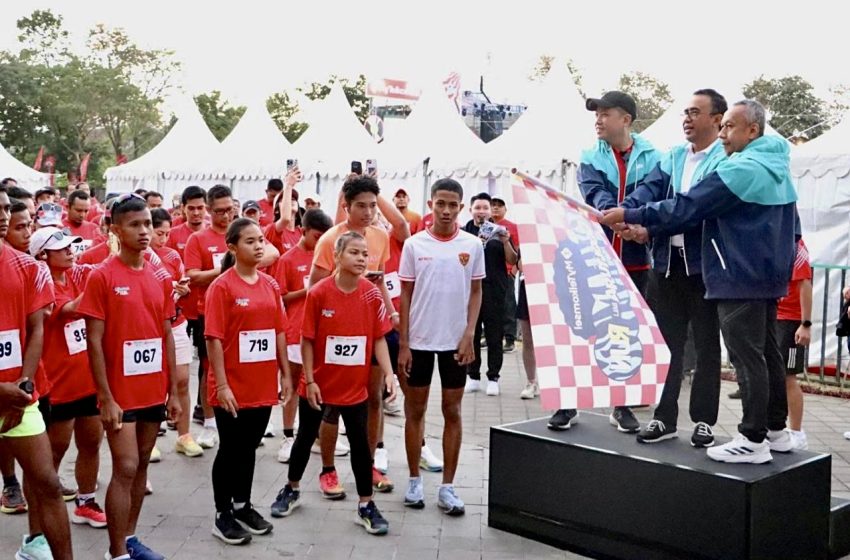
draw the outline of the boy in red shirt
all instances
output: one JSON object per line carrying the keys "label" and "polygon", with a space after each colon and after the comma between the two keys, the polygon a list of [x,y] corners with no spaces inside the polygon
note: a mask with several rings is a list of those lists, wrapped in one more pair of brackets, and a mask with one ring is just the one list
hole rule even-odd
{"label": "boy in red shirt", "polygon": [[110,544],[106,560],[128,560],[132,558],[159,560],[164,558],[141,543],[135,534],[144,495],[148,464],[161,422],[165,420],[166,412],[177,421],[181,413],[177,395],[176,378],[168,374],[175,371],[174,341],[170,327],[175,311],[171,278],[165,269],[155,267],[144,259],[143,254],[149,246],[152,234],[151,216],[143,198],[132,193],[118,198],[112,207],[112,231],[120,241],[120,252],[108,259],[90,275],[78,312],[86,318],[88,353],[97,391],[101,420],[105,428],[113,459],[113,470],[107,493],[106,508]]}
{"label": "boy in red shirt", "polygon": [[[288,476],[289,482],[279,493],[272,507],[272,515],[279,518],[289,515],[300,502],[300,481],[308,461],[311,447],[323,420],[335,424],[340,416],[344,419],[351,448],[351,461],[359,497],[358,518],[369,534],[387,534],[388,524],[372,500],[372,469],[367,430],[368,399],[371,371],[370,360],[374,353],[380,367],[379,373],[390,393],[394,393],[393,375],[385,335],[392,329],[381,292],[369,281],[362,278],[367,266],[367,246],[364,237],[354,231],[339,236],[335,244],[336,273],[311,288],[307,295],[302,332],[303,377],[299,384],[299,430],[293,449]],[[321,477],[337,478],[333,466],[323,466]]]}
{"label": "boy in red shirt", "polygon": [[73,248],[76,255],[80,255],[94,244],[95,240],[101,238],[100,227],[96,224],[86,220],[91,207],[91,200],[89,195],[85,192],[81,190],[75,190],[68,196],[68,215],[63,221],[63,226],[69,230],[70,234],[76,237],[81,237],[82,241],[74,244]]}
{"label": "boy in red shirt", "polygon": [[[297,245],[280,257],[276,267],[276,279],[280,287],[283,301],[286,307],[288,318],[286,336],[288,361],[294,384],[299,381],[302,371],[302,360],[300,347],[301,329],[311,266],[314,256],[313,252],[318,239],[333,226],[330,217],[320,210],[307,210],[302,219],[304,233]],[[277,456],[279,462],[288,463],[294,442],[294,424],[298,406],[298,396],[294,395],[283,407],[283,423],[284,439]]]}
{"label": "boy in red shirt", "polygon": [[37,517],[31,525],[42,528],[44,534],[32,534],[24,537],[18,556],[39,554],[46,556],[52,551],[52,558],[65,560],[73,558],[67,512],[61,497],[59,478],[51,460],[51,450],[43,418],[38,409],[38,393],[32,382],[40,366],[44,337],[43,322],[54,301],[53,284],[47,267],[39,266],[33,258],[13,249],[4,241],[9,227],[11,203],[4,187],[0,187],[0,275],[3,279],[3,296],[0,308],[0,385],[7,398],[4,406],[0,411],[0,436],[11,453],[22,467],[31,516]]}

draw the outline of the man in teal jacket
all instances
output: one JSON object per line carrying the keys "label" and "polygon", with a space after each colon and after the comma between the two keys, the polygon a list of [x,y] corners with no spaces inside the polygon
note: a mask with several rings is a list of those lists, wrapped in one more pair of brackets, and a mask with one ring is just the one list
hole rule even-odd
{"label": "man in teal jacket", "polygon": [[679,193],[673,198],[632,209],[617,208],[607,211],[602,223],[619,229],[630,223],[645,226],[651,235],[675,235],[703,223],[702,268],[707,299],[716,300],[722,333],[738,363],[737,369],[742,396],[743,415],[738,434],[731,442],[708,449],[707,456],[718,461],[740,463],[763,463],[772,460],[771,451],[788,452],[794,448],[790,436],[784,431],[787,411],[783,364],[775,331],[777,299],[786,295],[796,251],[796,193],[790,178],[790,150],[786,141],[775,136],[764,136],[765,120],[764,108],[756,101],[745,100],[734,104],[724,116],[719,137],[729,157],[719,162],[715,169],[686,193]]}
{"label": "man in teal jacket", "polygon": [[[634,99],[628,94],[618,91],[609,91],[599,99],[591,98],[586,100],[586,108],[596,114],[595,128],[598,139],[595,145],[582,153],[578,174],[579,187],[586,202],[599,210],[615,208],[644,181],[646,176],[657,164],[661,154],[646,140],[630,130],[637,116],[637,107]],[[625,241],[607,227],[606,234],[640,293],[644,296],[650,267],[649,253],[645,246],[632,241]],[[609,420],[620,432],[637,433],[641,426],[628,407],[620,406],[614,409]],[[564,409],[556,411],[548,423],[550,429],[559,430],[568,429],[577,411]]]}

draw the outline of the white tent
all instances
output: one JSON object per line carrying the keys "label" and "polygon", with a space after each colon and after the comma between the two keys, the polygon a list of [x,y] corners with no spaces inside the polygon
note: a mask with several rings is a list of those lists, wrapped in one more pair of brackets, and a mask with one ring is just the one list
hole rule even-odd
{"label": "white tent", "polygon": [[490,185],[489,192],[510,198],[509,187],[510,168],[515,167],[557,188],[576,194],[575,172],[582,151],[592,146],[595,141],[593,114],[586,109],[584,99],[577,89],[565,64],[553,65],[545,81],[538,85],[528,104],[528,109],[507,132],[486,145],[483,161],[479,162],[479,172],[497,180],[495,186]]}
{"label": "white tent", "polygon": [[106,170],[107,190],[111,192],[129,192],[138,188],[159,191],[168,201],[174,193],[181,192],[186,186],[195,185],[207,188],[217,183],[228,183],[227,177],[220,167],[221,145],[207,127],[194,101],[189,98],[183,99],[177,112],[178,120],[172,128],[156,146],[139,158],[124,165],[111,167]]}
{"label": "white tent", "polygon": [[10,177],[15,179],[20,187],[33,191],[41,187],[48,186],[50,181],[50,175],[48,174],[39,172],[23,163],[11,154],[0,143],[0,178]]}
{"label": "white tent", "polygon": [[270,178],[282,178],[285,173],[285,160],[291,155],[292,147],[277,127],[262,101],[250,105],[238,123],[221,144],[220,167],[231,180],[231,187],[235,196],[242,201],[261,198]]}
{"label": "white tent", "polygon": [[365,170],[366,159],[378,159],[379,147],[357,118],[348,102],[340,85],[334,85],[330,93],[324,100],[313,103],[307,108],[309,127],[304,133],[292,146],[291,155],[298,159],[300,168],[305,175],[304,188],[309,190],[315,183],[315,191],[322,197],[322,208],[334,215],[338,193],[342,183],[350,171],[351,161],[356,160],[361,161]]}
{"label": "white tent", "polygon": [[[792,150],[792,172],[798,191],[798,210],[803,229],[803,236],[809,250],[811,262],[816,265],[836,267],[829,272],[828,293],[826,289],[826,271],[818,266],[814,272],[813,321],[815,325],[809,350],[809,364],[818,364],[821,352],[821,323],[825,293],[827,298],[826,344],[824,351],[828,363],[836,362],[837,340],[834,335],[841,300],[840,289],[842,271],[839,267],[850,267],[850,169],[850,118],[846,117],[842,122],[816,139]],[[847,354],[845,350],[844,355],[845,372]]]}

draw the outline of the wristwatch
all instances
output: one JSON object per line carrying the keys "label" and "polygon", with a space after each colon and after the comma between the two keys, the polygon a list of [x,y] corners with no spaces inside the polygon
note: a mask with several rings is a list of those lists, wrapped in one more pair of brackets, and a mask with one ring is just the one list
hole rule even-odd
{"label": "wristwatch", "polygon": [[812,326],[812,322],[809,320],[805,320],[801,322],[801,325],[805,328],[811,328]]}

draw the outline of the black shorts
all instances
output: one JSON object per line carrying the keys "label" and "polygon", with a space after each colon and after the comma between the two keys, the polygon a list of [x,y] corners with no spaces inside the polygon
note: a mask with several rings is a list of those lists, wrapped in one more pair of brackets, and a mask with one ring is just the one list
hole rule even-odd
{"label": "black shorts", "polygon": [[49,395],[41,396],[38,401],[38,409],[42,416],[45,425],[49,425],[51,422],[51,415],[52,409],[49,397]]}
{"label": "black shorts", "polygon": [[530,320],[525,283],[524,279],[520,281],[519,294],[516,311],[516,318],[519,320],[529,321]]}
{"label": "black shorts", "polygon": [[[390,360],[393,372],[397,374],[398,365],[397,367],[399,348],[399,334],[396,330],[392,330],[384,336],[387,343]],[[373,350],[373,354],[371,360],[371,365],[375,367],[379,365]]]}
{"label": "black shorts", "polygon": [[52,404],[50,414],[52,423],[67,421],[78,418],[100,416],[96,394],[69,402],[60,404]]}
{"label": "black shorts", "polygon": [[349,408],[364,406],[366,401],[352,405],[340,405],[322,404],[322,421],[332,425],[338,425],[339,419],[343,410]]}
{"label": "black shorts", "polygon": [[199,359],[207,357],[206,341],[204,336],[205,324],[205,319],[203,315],[199,315],[194,324],[192,330],[192,338],[193,344],[197,349]]}
{"label": "black shorts", "polygon": [[786,375],[796,375],[803,371],[805,364],[805,347],[796,344],[795,339],[796,332],[800,325],[800,321],[781,320],[777,320],[775,327],[776,336],[785,365]]}
{"label": "black shorts", "polygon": [[127,411],[124,411],[122,418],[123,423],[143,422],[154,423],[158,424],[166,420],[167,411],[166,410],[166,406],[163,404],[144,408]]}
{"label": "black shorts", "polygon": [[411,350],[412,356],[412,365],[410,373],[407,379],[407,384],[412,387],[427,387],[431,385],[435,359],[436,355],[441,384],[443,389],[453,389],[464,388],[466,381],[466,367],[459,364],[454,357],[456,351],[445,351],[437,352],[429,351]]}

